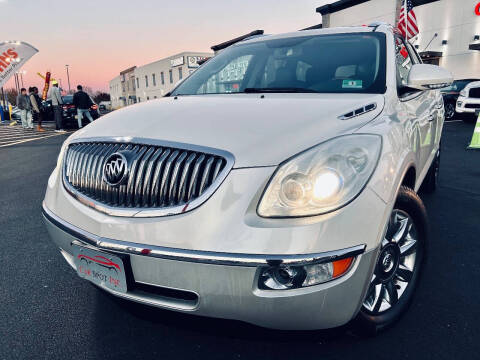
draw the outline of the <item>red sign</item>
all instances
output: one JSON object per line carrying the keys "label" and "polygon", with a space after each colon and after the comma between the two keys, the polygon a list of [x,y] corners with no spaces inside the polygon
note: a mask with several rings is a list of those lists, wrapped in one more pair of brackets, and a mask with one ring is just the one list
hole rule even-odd
{"label": "red sign", "polygon": [[480,16],[480,3],[478,3],[475,8],[475,12],[477,16]]}

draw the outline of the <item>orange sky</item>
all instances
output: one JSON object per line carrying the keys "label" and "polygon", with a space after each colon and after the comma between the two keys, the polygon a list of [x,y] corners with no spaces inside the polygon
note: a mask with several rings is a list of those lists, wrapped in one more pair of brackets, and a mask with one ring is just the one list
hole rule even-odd
{"label": "orange sky", "polygon": [[[185,0],[181,1],[165,0],[95,0],[62,0],[0,0],[1,27],[0,42],[7,40],[21,40],[34,46],[40,51],[25,66],[24,86],[43,86],[41,78],[35,73],[50,70],[56,79],[60,79],[64,89],[68,89],[65,64],[69,64],[72,89],[79,83],[95,90],[108,90],[108,82],[122,70],[134,65],[142,65],[184,51],[210,51],[210,46],[257,29],[263,29],[267,33],[287,32],[320,23],[322,16],[314,11],[327,0]],[[12,79],[5,88],[14,87]]]}

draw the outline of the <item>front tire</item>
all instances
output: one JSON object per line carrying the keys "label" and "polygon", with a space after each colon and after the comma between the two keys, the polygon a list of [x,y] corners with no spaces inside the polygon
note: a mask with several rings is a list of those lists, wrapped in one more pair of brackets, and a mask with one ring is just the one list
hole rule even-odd
{"label": "front tire", "polygon": [[455,116],[456,112],[454,103],[446,103],[445,106],[445,119],[448,120],[452,120]]}
{"label": "front tire", "polygon": [[426,254],[427,232],[427,217],[425,208],[420,198],[412,189],[402,186],[400,190],[395,204],[380,248],[376,266],[367,291],[366,296],[356,320],[357,325],[362,334],[373,335],[395,323],[405,311],[411,302],[419,280],[422,265]]}

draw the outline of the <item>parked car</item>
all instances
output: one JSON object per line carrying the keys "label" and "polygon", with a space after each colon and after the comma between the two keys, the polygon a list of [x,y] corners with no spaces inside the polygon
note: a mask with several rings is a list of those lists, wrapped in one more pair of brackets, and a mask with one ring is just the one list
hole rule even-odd
{"label": "parked car", "polygon": [[443,97],[445,105],[445,116],[447,120],[453,119],[457,113],[456,112],[456,103],[461,91],[470,83],[479,80],[477,79],[460,79],[454,81],[450,86],[441,90]]}
{"label": "parked car", "polygon": [[248,39],[225,49],[200,67],[166,97],[116,111],[69,137],[62,147],[56,168],[49,179],[42,212],[50,235],[69,265],[78,272],[78,256],[87,250],[121,264],[115,284],[91,278],[100,288],[120,297],[158,307],[200,315],[240,320],[275,329],[318,329],[335,327],[354,321],[372,333],[394,323],[406,309],[414,296],[425,257],[428,239],[426,210],[417,192],[421,186],[427,191],[435,191],[440,165],[440,141],[444,119],[443,99],[438,89],[453,83],[452,74],[438,66],[423,64],[415,50],[388,25],[376,24],[371,26],[306,31]]}
{"label": "parked car", "polygon": [[17,106],[13,106],[12,108],[11,117],[12,120],[21,120],[21,114],[20,116],[21,111]]}
{"label": "parked car", "polygon": [[[62,108],[62,114],[65,127],[69,127],[78,128],[77,111],[76,107],[73,103],[73,95],[62,96],[63,103]],[[94,105],[90,108],[90,114],[94,120],[98,119],[100,115],[98,111],[98,105],[94,103],[93,99],[91,99]],[[89,121],[85,116],[82,120],[82,126],[89,124]]]}
{"label": "parked car", "polygon": [[480,80],[475,82],[471,82],[461,91],[456,104],[456,112],[461,114],[468,115],[463,119],[467,122],[472,122],[476,120],[476,114],[480,109]]}

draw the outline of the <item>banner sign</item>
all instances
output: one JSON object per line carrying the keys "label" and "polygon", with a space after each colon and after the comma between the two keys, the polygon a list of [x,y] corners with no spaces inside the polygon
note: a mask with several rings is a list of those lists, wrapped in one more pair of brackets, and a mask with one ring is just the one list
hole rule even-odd
{"label": "banner sign", "polygon": [[202,56],[188,56],[187,59],[188,67],[191,68],[198,68],[199,66],[198,61],[204,60],[208,57]]}
{"label": "banner sign", "polygon": [[17,41],[8,41],[0,43],[0,88],[34,55],[39,51],[32,46],[26,43]]}
{"label": "banner sign", "polygon": [[171,67],[174,67],[179,66],[184,64],[184,57],[183,56],[173,59],[171,59]]}
{"label": "banner sign", "polygon": [[45,78],[45,83],[44,88],[42,94],[42,99],[45,100],[47,99],[50,82],[51,74],[50,72],[47,72]]}

